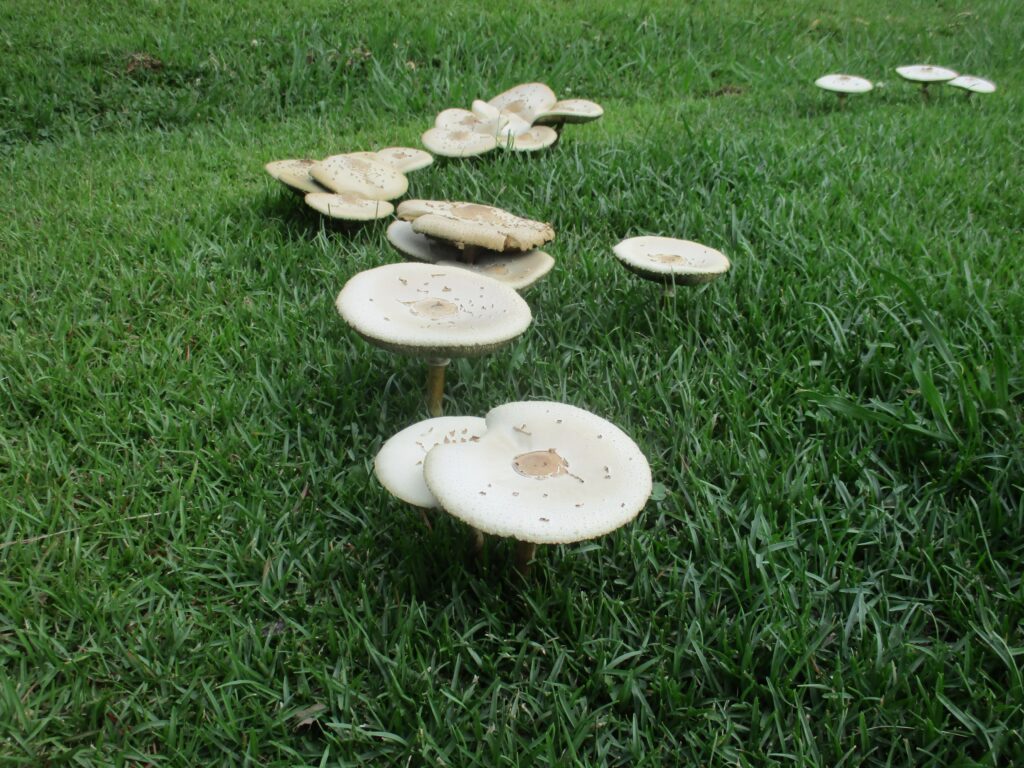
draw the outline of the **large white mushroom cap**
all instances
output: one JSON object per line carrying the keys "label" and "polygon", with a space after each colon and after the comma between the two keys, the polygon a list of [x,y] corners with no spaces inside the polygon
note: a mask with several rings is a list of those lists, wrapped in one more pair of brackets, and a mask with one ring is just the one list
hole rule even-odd
{"label": "large white mushroom cap", "polygon": [[874,86],[872,82],[864,78],[845,74],[830,74],[821,77],[815,80],[815,85],[820,88],[832,92],[844,94],[852,94],[863,93],[871,91]]}
{"label": "large white mushroom cap", "polygon": [[422,234],[456,243],[477,246],[499,252],[532,250],[553,239],[555,234],[553,228],[549,224],[516,216],[500,208],[473,203],[457,202],[408,200],[400,204],[397,213],[400,219],[412,221],[413,231]]}
{"label": "large white mushroom cap", "polygon": [[359,194],[366,198],[380,200],[390,200],[404,195],[408,188],[408,181],[404,174],[392,166],[375,158],[373,153],[353,153],[331,156],[313,165],[309,172],[315,180],[332,191],[340,193],[350,192]]}
{"label": "large white mushroom cap", "polygon": [[430,153],[416,148],[400,147],[387,147],[376,152],[377,159],[393,167],[403,173],[407,173],[429,167],[433,162],[433,157]]}
{"label": "large white mushroom cap", "polygon": [[545,84],[536,82],[517,85],[489,100],[490,105],[502,111],[516,113],[529,123],[533,123],[536,117],[556,104],[557,97],[550,87]]}
{"label": "large white mushroom cap", "polygon": [[537,115],[534,121],[534,125],[551,125],[569,123],[583,123],[593,121],[603,116],[604,112],[603,108],[595,102],[584,99],[565,99],[557,102],[549,109]]}
{"label": "large white mushroom cap", "polygon": [[336,306],[343,319],[361,336],[377,346],[404,354],[432,358],[469,357],[483,355],[508,343],[525,331],[532,321],[532,314],[526,302],[510,287],[490,278],[463,269],[426,264],[405,262],[378,267],[359,273],[348,281],[337,298]]}
{"label": "large white mushroom cap", "polygon": [[457,158],[471,157],[486,153],[496,148],[497,140],[493,133],[483,133],[468,129],[452,129],[436,127],[425,132],[421,138],[422,143],[430,152],[444,157]]}
{"label": "large white mushroom cap", "polygon": [[388,491],[401,500],[414,506],[425,508],[436,508],[439,504],[426,485],[423,474],[423,463],[427,453],[436,445],[459,444],[478,441],[486,430],[486,421],[481,417],[453,416],[428,419],[409,426],[388,439],[381,448],[374,460],[374,471],[378,480]]}
{"label": "large white mushroom cap", "polygon": [[686,285],[705,283],[727,272],[730,267],[729,259],[718,251],[696,242],[657,236],[643,236],[625,239],[613,247],[614,254],[627,268],[647,279]]}
{"label": "large white mushroom cap", "polygon": [[952,70],[946,68],[930,65],[911,65],[896,67],[896,72],[903,78],[910,81],[923,83],[944,82],[951,80],[957,77],[958,73]]}
{"label": "large white mushroom cap", "polygon": [[508,134],[506,138],[502,139],[501,145],[508,149],[520,152],[531,152],[541,150],[551,146],[558,140],[558,133],[551,127],[544,125],[538,125],[530,128],[526,131],[518,134]]}
{"label": "large white mushroom cap", "polygon": [[327,191],[310,174],[310,170],[317,161],[312,159],[287,159],[267,163],[264,167],[270,176],[296,191],[303,193]]}
{"label": "large white mushroom cap", "polygon": [[996,85],[991,81],[979,77],[968,75],[961,75],[949,81],[946,84],[958,88],[974,93],[989,94],[996,91]]}
{"label": "large white mushroom cap", "polygon": [[312,208],[327,217],[345,221],[368,221],[383,218],[390,215],[394,212],[394,207],[390,202],[378,200],[371,200],[355,193],[338,193],[314,192],[305,195],[305,202]]}
{"label": "large white mushroom cap", "polygon": [[429,452],[424,463],[424,476],[429,489],[444,510],[483,532],[539,544],[571,542],[593,538],[609,532],[632,520],[644,506],[653,488],[649,464],[637,445],[615,425],[589,412],[573,406],[551,402],[514,402],[493,409],[486,415],[486,432],[475,443],[438,445]]}

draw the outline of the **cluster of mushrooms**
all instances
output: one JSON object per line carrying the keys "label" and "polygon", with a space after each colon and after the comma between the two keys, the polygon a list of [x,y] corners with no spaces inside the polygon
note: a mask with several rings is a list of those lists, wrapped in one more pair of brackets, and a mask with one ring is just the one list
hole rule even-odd
{"label": "cluster of mushrooms", "polygon": [[[905,80],[919,84],[922,90],[922,96],[927,100],[930,96],[929,86],[938,82],[963,90],[969,98],[973,94],[990,94],[996,91],[996,84],[983,78],[971,75],[962,75],[950,69],[932,65],[909,65],[896,68],[897,74]],[[837,94],[840,105],[844,105],[848,95],[871,92],[875,84],[866,78],[845,74],[829,74],[817,79],[814,84],[824,90]]]}
{"label": "cluster of mushrooms", "polygon": [[[387,240],[407,261],[367,269],[348,280],[335,300],[338,313],[362,339],[385,350],[425,360],[428,418],[401,431],[386,442],[375,459],[375,474],[385,488],[414,507],[442,509],[471,526],[475,551],[482,549],[485,534],[515,539],[515,569],[525,576],[538,544],[575,542],[605,534],[632,520],[644,506],[652,488],[650,465],[637,445],[619,428],[596,415],[570,405],[550,402],[509,403],[492,409],[485,417],[442,416],[445,371],[452,358],[475,358],[500,349],[527,331],[534,315],[520,293],[551,272],[556,260],[541,248],[556,238],[552,225],[475,202],[411,199],[391,204],[409,190],[406,174],[432,164],[432,154],[418,149],[391,147],[374,152],[353,152],[325,158],[275,161],[264,166],[271,176],[303,195],[308,205],[333,220],[361,222],[397,215],[387,230]],[[580,99],[559,100],[547,85],[527,82],[484,102],[474,102],[472,110],[445,110],[422,140],[436,154],[463,158],[499,147],[526,152],[554,145],[564,124],[598,119],[604,112],[598,104]],[[630,272],[663,285],[670,296],[676,285],[698,285],[725,273],[731,265],[723,254],[700,243],[645,235],[627,239],[612,248],[615,256]]]}

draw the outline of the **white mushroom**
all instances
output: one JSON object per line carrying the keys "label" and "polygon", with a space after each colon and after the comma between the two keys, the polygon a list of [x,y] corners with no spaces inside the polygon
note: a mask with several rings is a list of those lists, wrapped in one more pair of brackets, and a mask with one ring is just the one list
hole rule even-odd
{"label": "white mushroom", "polygon": [[438,445],[429,452],[423,466],[426,484],[443,509],[482,532],[517,539],[516,566],[524,574],[538,544],[569,543],[601,536],[631,521],[644,506],[653,488],[650,467],[639,447],[618,427],[588,411],[565,404],[550,402],[514,402],[494,408],[486,415],[486,432],[474,443]]}
{"label": "white mushroom", "polygon": [[505,148],[520,152],[532,152],[547,148],[553,145],[558,141],[559,135],[556,130],[548,126],[535,126],[517,135],[509,134],[502,144]]}
{"label": "white mushroom", "polygon": [[946,68],[930,65],[910,65],[895,68],[897,73],[903,79],[921,84],[922,95],[925,99],[929,98],[928,86],[932,83],[946,82],[954,79],[958,76],[957,72]]}
{"label": "white mushroom", "polygon": [[815,86],[838,95],[840,106],[844,106],[847,95],[870,92],[874,87],[873,83],[865,78],[844,74],[829,74],[815,80]]}
{"label": "white mushroom", "polygon": [[405,174],[428,167],[433,163],[433,156],[429,153],[419,149],[404,147],[389,147],[377,151],[375,154],[379,160],[393,167],[397,170]]}
{"label": "white mushroom", "polygon": [[493,135],[497,129],[496,121],[493,125],[488,121],[482,119],[471,111],[458,108],[448,108],[439,113],[435,119],[434,128],[452,131],[467,131]]}
{"label": "white mushroom", "polygon": [[390,202],[378,200],[372,200],[355,193],[338,193],[315,192],[305,195],[305,201],[309,206],[323,215],[333,219],[360,222],[383,218],[390,215],[394,212],[394,207]]}
{"label": "white mushroom", "polygon": [[340,193],[353,192],[370,199],[383,200],[391,200],[404,195],[408,188],[408,181],[404,174],[387,164],[373,157],[373,153],[352,153],[331,156],[313,165],[309,172],[315,180],[332,191]]}
{"label": "white mushroom", "polygon": [[669,295],[675,285],[692,285],[706,283],[728,271],[730,267],[729,259],[718,251],[696,242],[657,236],[644,236],[625,239],[613,247],[614,254],[627,268],[646,279],[665,283]]}
{"label": "white mushroom", "polygon": [[304,194],[311,192],[323,192],[327,190],[317,182],[310,174],[310,168],[318,161],[310,159],[287,159],[267,163],[264,167],[270,176],[297,192]]}
{"label": "white mushroom", "polygon": [[549,109],[539,114],[533,121],[534,125],[550,125],[559,128],[565,124],[584,123],[599,119],[604,113],[603,108],[595,102],[583,99],[565,99],[557,102]]}
{"label": "white mushroom", "polygon": [[475,246],[497,252],[533,250],[554,238],[554,231],[549,224],[519,217],[501,209],[490,206],[464,202],[425,206],[424,203],[435,203],[444,201],[425,201],[411,200],[400,203],[397,214],[400,219],[412,221],[413,231],[464,246]]}
{"label": "white mushroom", "polygon": [[557,101],[555,93],[546,84],[534,82],[517,85],[510,89],[489,100],[490,105],[502,111],[516,113],[529,123],[533,123],[537,116],[553,107]]}
{"label": "white mushroom", "polygon": [[453,158],[462,158],[480,155],[493,150],[497,145],[497,140],[494,134],[482,133],[467,129],[460,129],[456,130],[436,127],[425,132],[421,138],[422,143],[428,150],[436,155]]}
{"label": "white mushroom", "polygon": [[531,308],[512,288],[497,281],[462,269],[417,263],[398,263],[379,267],[359,273],[348,281],[337,298],[336,307],[343,318],[358,334],[371,343],[391,351],[428,359],[428,404],[431,415],[440,416],[445,367],[451,358],[480,356],[506,345],[528,328],[532,320]]}
{"label": "white mushroom", "polygon": [[961,75],[951,80],[947,81],[947,85],[962,89],[969,95],[974,93],[983,94],[990,94],[996,92],[996,85],[991,81],[979,77],[968,75]]}

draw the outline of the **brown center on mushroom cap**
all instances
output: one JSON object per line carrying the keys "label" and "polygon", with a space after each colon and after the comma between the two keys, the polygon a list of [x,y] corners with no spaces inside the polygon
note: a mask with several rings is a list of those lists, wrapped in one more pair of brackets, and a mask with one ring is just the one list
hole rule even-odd
{"label": "brown center on mushroom cap", "polygon": [[498,218],[495,215],[495,209],[491,207],[478,204],[466,204],[453,209],[452,213],[457,218],[470,220],[490,222],[497,222]]}
{"label": "brown center on mushroom cap", "polygon": [[418,316],[426,317],[432,319],[439,319],[451,316],[459,312],[459,306],[453,302],[445,299],[433,297],[406,303],[411,313]]}
{"label": "brown center on mushroom cap", "polygon": [[553,449],[523,453],[515,457],[512,463],[513,469],[522,476],[538,479],[543,479],[568,474],[568,462]]}
{"label": "brown center on mushroom cap", "polygon": [[683,256],[676,254],[651,254],[649,258],[653,261],[663,264],[679,264],[686,263],[691,260]]}

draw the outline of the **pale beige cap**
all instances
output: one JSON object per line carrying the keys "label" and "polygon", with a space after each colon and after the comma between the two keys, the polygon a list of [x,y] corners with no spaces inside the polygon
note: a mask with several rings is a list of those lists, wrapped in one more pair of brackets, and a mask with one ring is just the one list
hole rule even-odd
{"label": "pale beige cap", "polygon": [[316,192],[305,195],[305,203],[323,215],[337,220],[354,221],[368,221],[383,218],[390,215],[394,212],[394,207],[390,202],[378,200],[372,200],[355,193],[337,193]]}
{"label": "pale beige cap", "polygon": [[517,135],[510,135],[505,139],[499,140],[499,146],[516,152],[531,152],[541,150],[551,146],[558,141],[558,134],[552,127],[541,125],[535,125],[528,130]]}
{"label": "pale beige cap", "polygon": [[958,76],[958,73],[949,69],[932,65],[910,65],[896,68],[896,72],[903,78],[910,81],[923,83],[942,82],[952,80]]}
{"label": "pale beige cap", "polygon": [[267,163],[264,167],[270,176],[296,191],[302,193],[327,191],[310,175],[310,168],[318,161],[311,159],[287,159]]}
{"label": "pale beige cap", "polygon": [[729,259],[718,251],[696,242],[657,236],[644,236],[625,239],[613,247],[614,254],[627,268],[647,279],[684,285],[702,284],[710,281],[728,271],[730,267]]}
{"label": "pale beige cap", "polygon": [[532,124],[538,115],[550,109],[557,101],[557,97],[550,87],[542,83],[535,82],[517,85],[510,89],[489,100],[490,105],[502,111],[513,112],[518,114],[528,122]]}
{"label": "pale beige cap", "polygon": [[557,102],[549,109],[538,115],[534,121],[534,125],[549,125],[569,123],[584,123],[599,119],[604,113],[603,107],[595,102],[583,99],[565,99]]}
{"label": "pale beige cap", "polygon": [[470,157],[480,155],[495,149],[497,145],[497,140],[493,134],[479,133],[468,129],[454,130],[434,127],[425,132],[421,139],[424,146],[431,152],[444,157],[459,158]]}
{"label": "pale beige cap", "polygon": [[424,201],[404,201],[398,208],[399,219],[413,220],[413,230],[418,233],[460,244],[477,246],[500,252],[533,250],[554,238],[555,233],[549,224],[519,217],[495,207],[471,203],[448,204],[447,208],[439,206],[428,212],[420,213]]}
{"label": "pale beige cap", "polygon": [[428,167],[433,163],[433,157],[430,153],[416,148],[400,147],[390,147],[377,151],[375,154],[379,160],[393,167],[404,174]]}
{"label": "pale beige cap", "polygon": [[357,193],[369,199],[390,200],[404,195],[408,188],[408,181],[404,174],[389,165],[363,153],[353,153],[331,156],[313,165],[310,172],[315,180],[332,191],[340,193],[351,192]]}
{"label": "pale beige cap", "polygon": [[968,91],[972,93],[989,94],[996,91],[996,86],[993,82],[986,79],[970,75],[961,75],[945,83],[948,85]]}
{"label": "pale beige cap", "polygon": [[844,94],[856,94],[869,92],[875,87],[870,80],[856,76],[844,74],[829,74],[815,80],[815,85],[824,90]]}

